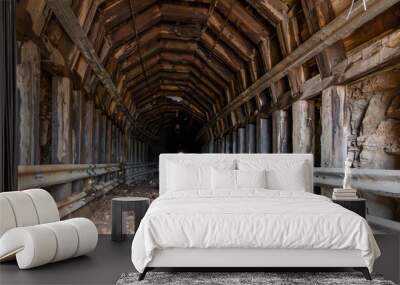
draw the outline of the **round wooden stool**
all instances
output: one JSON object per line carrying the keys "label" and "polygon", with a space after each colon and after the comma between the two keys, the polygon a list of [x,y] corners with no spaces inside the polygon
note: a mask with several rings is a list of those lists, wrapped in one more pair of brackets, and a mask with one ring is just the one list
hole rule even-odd
{"label": "round wooden stool", "polygon": [[112,241],[122,241],[126,239],[127,233],[127,225],[126,223],[127,211],[133,210],[135,215],[135,233],[150,204],[150,199],[142,197],[120,197],[112,199]]}

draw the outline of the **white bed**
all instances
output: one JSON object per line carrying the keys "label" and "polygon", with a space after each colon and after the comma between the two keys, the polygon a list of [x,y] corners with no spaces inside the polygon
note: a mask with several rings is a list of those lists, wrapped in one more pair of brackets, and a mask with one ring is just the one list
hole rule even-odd
{"label": "white bed", "polygon": [[[313,160],[311,154],[162,154],[160,158],[160,197],[154,201],[140,225],[132,243],[132,262],[143,278],[148,269],[158,267],[351,267],[364,269],[363,274],[368,278],[374,262],[380,253],[367,222],[359,216],[331,202],[328,198],[313,194]],[[210,190],[203,182],[207,180],[202,172],[210,166],[217,172],[221,169],[222,176],[226,173],[235,173],[235,188],[230,187],[229,183],[216,190],[215,186],[216,174],[212,174],[213,185]],[[263,174],[265,170],[267,185],[262,188],[253,186],[251,181],[245,178]],[[200,174],[193,178],[190,174],[190,169],[200,169]],[[252,187],[237,188],[239,184]],[[193,187],[186,189],[191,182]]]}

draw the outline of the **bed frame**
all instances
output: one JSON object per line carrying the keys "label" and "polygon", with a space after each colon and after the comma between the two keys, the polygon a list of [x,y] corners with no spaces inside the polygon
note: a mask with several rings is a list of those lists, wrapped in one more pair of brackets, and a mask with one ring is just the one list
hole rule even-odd
{"label": "bed frame", "polygon": [[341,268],[346,267],[361,271],[367,280],[372,279],[359,250],[339,250],[317,249],[239,249],[235,248],[217,249],[170,248],[172,249],[156,250],[152,260],[140,275],[138,280],[143,280],[147,272],[155,268],[233,268],[239,271],[246,271],[246,269],[263,268]]}
{"label": "bed frame", "polygon": [[[152,260],[145,269],[139,276],[139,280],[143,280],[147,272],[156,268],[229,268],[241,271],[257,268],[341,268],[346,267],[361,271],[367,280],[371,280],[371,276],[359,250],[299,249],[273,249],[221,248],[217,249],[213,248],[206,249],[184,248],[172,248],[168,249],[156,250]],[[224,159],[230,159],[247,158],[252,155],[265,159],[278,159],[280,157],[289,155],[295,159],[305,161],[310,170],[309,175],[310,184],[307,191],[313,192],[313,156],[310,154],[162,154],[160,157],[160,195],[165,194],[166,176],[166,163],[168,159],[197,159],[218,160],[223,156]]]}

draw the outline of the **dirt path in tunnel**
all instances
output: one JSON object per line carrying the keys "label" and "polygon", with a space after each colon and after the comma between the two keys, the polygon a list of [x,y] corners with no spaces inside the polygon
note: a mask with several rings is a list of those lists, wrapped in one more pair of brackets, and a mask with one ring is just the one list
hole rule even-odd
{"label": "dirt path in tunnel", "polygon": [[[158,181],[150,181],[150,182],[137,185],[125,185],[111,191],[104,196],[86,205],[63,219],[67,219],[77,217],[85,217],[93,221],[97,227],[99,234],[111,234],[112,215],[111,214],[111,202],[112,198],[126,196],[147,197],[153,200],[157,197],[159,192]],[[129,212],[127,217],[128,229],[128,233],[134,233],[134,216],[133,212]]]}

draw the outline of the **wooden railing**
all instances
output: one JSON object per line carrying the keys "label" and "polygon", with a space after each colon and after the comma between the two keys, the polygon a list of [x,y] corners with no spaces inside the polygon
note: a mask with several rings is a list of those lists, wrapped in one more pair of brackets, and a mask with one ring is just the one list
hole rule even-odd
{"label": "wooden railing", "polygon": [[34,188],[44,188],[51,193],[53,186],[61,185],[71,183],[77,191],[73,191],[73,194],[61,201],[57,202],[62,217],[71,213],[98,197],[103,195],[119,186],[123,184],[131,184],[148,178],[158,172],[158,163],[128,163],[124,164],[69,164],[47,165],[22,165],[18,167],[18,190]]}

